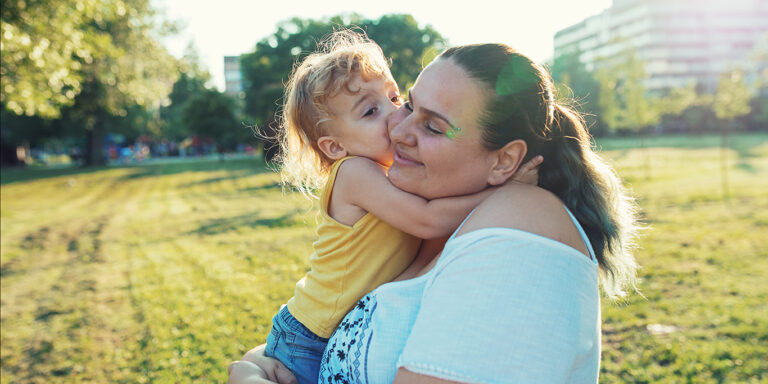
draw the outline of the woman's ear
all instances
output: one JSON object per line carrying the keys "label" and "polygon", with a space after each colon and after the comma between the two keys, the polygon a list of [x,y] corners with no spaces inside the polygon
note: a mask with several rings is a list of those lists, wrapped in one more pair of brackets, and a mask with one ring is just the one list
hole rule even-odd
{"label": "woman's ear", "polygon": [[330,136],[323,136],[318,139],[317,142],[319,148],[326,156],[332,160],[338,160],[343,158],[347,156],[347,152],[342,146],[334,137]]}
{"label": "woman's ear", "polygon": [[493,152],[493,165],[489,176],[488,183],[495,186],[502,185],[516,173],[527,153],[527,145],[525,141],[521,140],[515,140],[508,143],[503,147]]}

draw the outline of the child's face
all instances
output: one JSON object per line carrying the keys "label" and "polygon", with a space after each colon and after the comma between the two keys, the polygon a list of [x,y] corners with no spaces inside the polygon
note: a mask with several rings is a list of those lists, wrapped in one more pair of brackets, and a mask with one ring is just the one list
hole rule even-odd
{"label": "child's face", "polygon": [[329,127],[328,132],[345,151],[347,155],[366,157],[386,166],[391,166],[393,159],[393,149],[387,127],[387,117],[400,106],[402,102],[397,85],[391,76],[372,79],[366,82],[357,74],[348,87],[357,93],[353,94],[343,91],[328,100],[327,104],[335,118],[325,123]]}

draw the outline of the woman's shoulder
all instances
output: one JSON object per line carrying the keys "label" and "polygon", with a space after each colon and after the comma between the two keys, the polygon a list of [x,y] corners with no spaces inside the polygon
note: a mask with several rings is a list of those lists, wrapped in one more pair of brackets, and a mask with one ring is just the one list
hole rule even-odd
{"label": "woman's shoulder", "polygon": [[527,232],[555,240],[578,250],[588,256],[588,252],[579,231],[565,207],[564,203],[554,194],[544,189],[526,184],[516,183],[510,183],[501,187],[478,206],[457,233],[457,236],[481,229],[488,228],[509,228]]}

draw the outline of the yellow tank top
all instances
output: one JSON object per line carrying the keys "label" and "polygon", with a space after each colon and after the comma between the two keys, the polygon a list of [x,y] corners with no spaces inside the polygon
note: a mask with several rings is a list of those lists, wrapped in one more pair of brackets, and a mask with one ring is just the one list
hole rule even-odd
{"label": "yellow tank top", "polygon": [[420,245],[420,239],[405,233],[380,220],[369,212],[352,226],[340,223],[328,215],[328,207],[338,169],[343,162],[352,157],[347,157],[335,162],[321,196],[321,221],[317,229],[317,239],[313,244],[314,252],[310,257],[310,271],[296,285],[294,296],[287,303],[288,309],[293,316],[319,337],[329,338],[341,320],[360,298],[382,284],[390,281],[400,274],[414,259]]}

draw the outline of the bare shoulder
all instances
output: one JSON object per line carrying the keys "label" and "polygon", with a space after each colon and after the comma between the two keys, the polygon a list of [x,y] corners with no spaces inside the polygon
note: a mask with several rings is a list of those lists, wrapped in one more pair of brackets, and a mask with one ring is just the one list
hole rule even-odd
{"label": "bare shoulder", "polygon": [[338,171],[337,180],[342,178],[346,179],[350,178],[356,180],[362,177],[365,177],[373,174],[377,176],[382,175],[386,176],[386,168],[372,160],[364,157],[353,157],[343,162],[340,166]]}
{"label": "bare shoulder", "polygon": [[343,162],[339,167],[333,189],[333,193],[345,196],[348,194],[354,195],[360,193],[360,188],[371,185],[376,185],[382,182],[388,182],[386,175],[386,168],[374,161],[364,157],[354,157]]}
{"label": "bare shoulder", "polygon": [[577,229],[566,210],[563,202],[554,194],[544,189],[531,185],[519,183],[511,183],[504,186],[482,202],[460,230],[458,235],[479,229],[496,227],[516,229],[552,239],[572,247],[586,254],[587,250]]}
{"label": "bare shoulder", "polygon": [[362,196],[366,196],[364,189],[383,183],[388,183],[386,176],[386,169],[376,162],[364,157],[354,157],[343,162],[339,167],[336,178],[333,185],[328,209],[328,213],[331,217],[344,224],[352,225],[364,215],[368,212],[361,208],[358,201]]}

